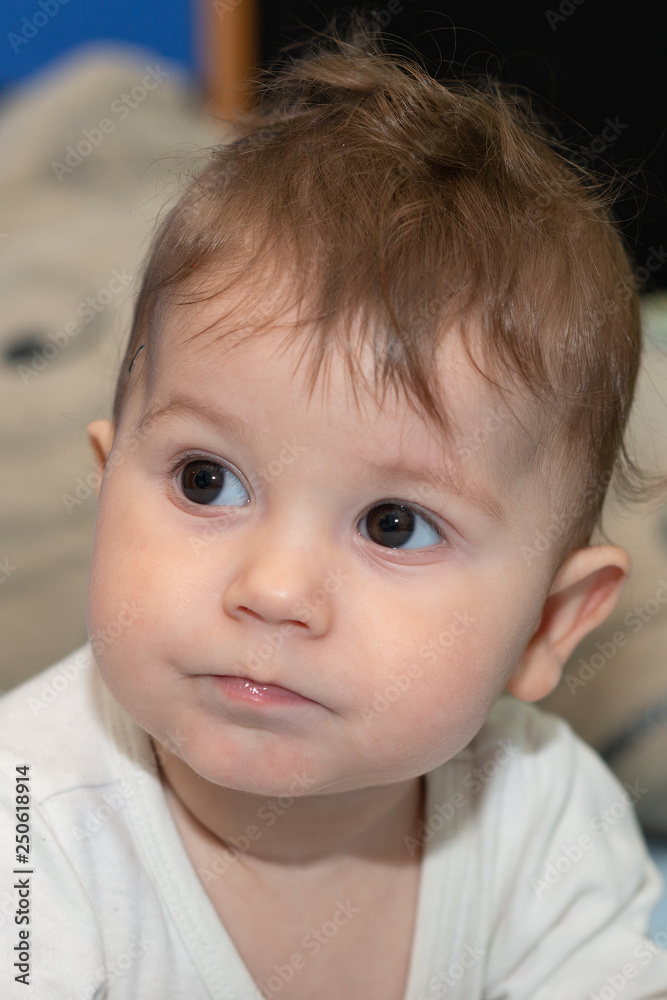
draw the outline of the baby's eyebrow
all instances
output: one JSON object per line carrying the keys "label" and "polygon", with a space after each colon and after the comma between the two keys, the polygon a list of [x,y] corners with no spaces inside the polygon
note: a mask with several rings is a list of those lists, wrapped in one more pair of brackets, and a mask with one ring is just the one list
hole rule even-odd
{"label": "baby's eyebrow", "polygon": [[173,394],[163,403],[157,403],[148,409],[142,418],[137,428],[138,433],[146,430],[148,426],[172,414],[181,414],[194,416],[216,428],[223,424],[227,425],[239,437],[248,438],[255,428],[251,422],[244,417],[225,413],[212,413],[209,408],[195,400],[178,394]]}
{"label": "baby's eyebrow", "polygon": [[[507,513],[494,493],[475,484],[474,488],[465,488],[457,485],[464,477],[461,469],[457,469],[457,475],[440,474],[431,469],[414,469],[405,464],[397,463],[378,463],[367,460],[365,464],[383,477],[430,487],[446,496],[454,496],[464,502],[469,502],[489,518],[502,523],[507,523]],[[138,425],[137,432],[145,431],[148,426],[173,414],[194,416],[216,429],[224,425],[240,438],[248,440],[253,433],[257,433],[257,427],[244,416],[220,412],[213,412],[206,406],[191,398],[175,393],[163,403],[157,403],[148,409]],[[423,503],[429,503],[427,497]]]}
{"label": "baby's eyebrow", "polygon": [[[384,476],[429,487],[441,493],[444,497],[453,496],[462,501],[470,503],[491,519],[503,523],[507,523],[507,513],[494,493],[476,483],[474,487],[466,488],[458,485],[463,478],[461,468],[457,469],[456,475],[440,474],[431,469],[419,469],[396,463],[388,464],[370,462],[366,463]],[[428,505],[428,497],[423,502]]]}

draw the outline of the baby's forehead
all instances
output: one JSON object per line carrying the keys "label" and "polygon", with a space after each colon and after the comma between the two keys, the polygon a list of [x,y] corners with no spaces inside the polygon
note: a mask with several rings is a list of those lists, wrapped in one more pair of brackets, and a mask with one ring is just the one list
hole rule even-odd
{"label": "baby's forehead", "polygon": [[[442,338],[433,374],[445,417],[445,427],[438,426],[401,385],[381,386],[377,378],[377,354],[372,343],[359,341],[354,358],[336,343],[318,365],[310,322],[299,325],[304,316],[290,308],[272,315],[265,302],[250,298],[226,310],[213,301],[168,310],[160,329],[157,358],[146,410],[162,405],[170,397],[195,395],[216,405],[209,386],[216,381],[216,372],[233,374],[233,392],[242,406],[253,400],[255,422],[262,421],[262,393],[271,394],[278,373],[289,376],[290,401],[309,395],[330,423],[338,451],[382,453],[389,465],[411,458],[411,465],[429,466],[434,482],[441,476],[451,491],[465,494],[475,481],[492,507],[513,502],[519,484],[527,485],[544,441],[536,408],[516,384],[486,378],[470,359],[458,330]],[[347,433],[352,422],[355,434]],[[422,499],[427,502],[428,486]]]}

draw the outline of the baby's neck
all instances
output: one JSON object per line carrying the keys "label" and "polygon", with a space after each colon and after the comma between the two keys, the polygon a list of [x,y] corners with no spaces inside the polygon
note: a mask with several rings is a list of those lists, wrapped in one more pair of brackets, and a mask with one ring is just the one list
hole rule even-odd
{"label": "baby's neck", "polygon": [[160,753],[161,776],[172,812],[179,811],[181,824],[187,824],[198,839],[208,841],[212,849],[223,847],[243,854],[245,861],[280,867],[303,865],[311,869],[336,867],[355,858],[389,864],[400,864],[411,860],[405,838],[415,838],[423,809],[423,780],[415,778],[394,784],[327,794],[272,798],[215,785],[196,775],[188,765],[172,753]]}

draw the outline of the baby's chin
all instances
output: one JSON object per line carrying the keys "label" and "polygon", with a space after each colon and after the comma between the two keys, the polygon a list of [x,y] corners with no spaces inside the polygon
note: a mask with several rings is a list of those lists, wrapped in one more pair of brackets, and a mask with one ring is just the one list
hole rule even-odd
{"label": "baby's chin", "polygon": [[121,637],[96,657],[104,684],[129,717],[154,740],[158,754],[168,760],[170,755],[187,765],[186,778],[261,797],[327,795],[395,784],[416,778],[445,763],[468,744],[482,726],[496,694],[493,684],[473,701],[458,697],[460,691],[449,692],[456,708],[449,712],[446,704],[435,711],[421,700],[407,713],[386,712],[365,723],[361,712],[340,715],[317,705],[259,709],[229,705],[196,676],[193,669],[157,645],[141,643],[135,634],[130,642]]}
{"label": "baby's chin", "polygon": [[186,722],[169,729],[151,723],[135,713],[134,720],[153,737],[158,759],[166,771],[177,757],[179,774],[184,775],[183,764],[194,781],[202,779],[218,787],[264,798],[291,799],[295,797],[332,794],[399,782],[407,777],[403,770],[395,774],[384,769],[373,773],[372,762],[363,763],[349,751],[335,752],[314,733],[311,739],[295,741],[292,737],[260,730],[244,731],[235,726],[208,728],[202,725],[190,725]]}

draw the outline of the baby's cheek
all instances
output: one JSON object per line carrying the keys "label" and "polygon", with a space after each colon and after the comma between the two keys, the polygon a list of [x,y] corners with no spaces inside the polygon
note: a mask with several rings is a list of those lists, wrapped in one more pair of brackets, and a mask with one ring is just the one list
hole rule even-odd
{"label": "baby's cheek", "polygon": [[119,671],[119,664],[131,671],[133,659],[141,653],[146,638],[158,623],[152,620],[152,610],[156,604],[153,592],[155,573],[153,568],[145,563],[140,553],[133,554],[130,548],[112,532],[98,529],[94,548],[88,594],[87,615],[88,633],[93,654],[103,672]]}
{"label": "baby's cheek", "polygon": [[[438,766],[463,749],[478,732],[505,686],[505,653],[508,660],[514,655],[514,643],[507,650],[499,651],[495,642],[488,646],[486,629],[471,627],[458,636],[440,636],[441,641],[422,648],[421,673],[410,679],[402,678],[406,688],[396,698],[396,728],[401,727],[405,748],[430,767]],[[394,692],[388,688],[385,694],[393,698]],[[418,661],[414,669],[415,674],[420,665]],[[386,714],[391,719],[389,707]]]}
{"label": "baby's cheek", "polygon": [[149,628],[154,609],[164,607],[168,577],[169,560],[165,545],[159,545],[159,536],[147,537],[146,527],[133,509],[123,509],[121,504],[114,504],[116,491],[105,497],[98,514],[93,552],[88,604],[89,626],[91,630],[117,631],[119,627],[126,628],[139,620]]}

